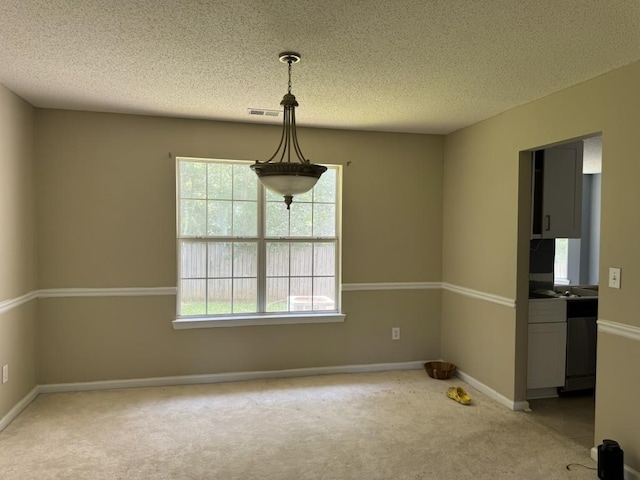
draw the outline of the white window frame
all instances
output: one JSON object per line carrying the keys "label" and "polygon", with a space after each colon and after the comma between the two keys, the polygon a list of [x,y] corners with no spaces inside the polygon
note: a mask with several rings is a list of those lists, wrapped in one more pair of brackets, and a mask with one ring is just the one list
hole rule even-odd
{"label": "white window frame", "polygon": [[[337,182],[336,200],[335,267],[335,310],[303,312],[305,311],[241,314],[190,316],[182,316],[178,314],[181,300],[180,277],[181,265],[180,244],[181,240],[180,231],[180,202],[179,167],[181,161],[211,162],[239,164],[246,164],[248,169],[254,161],[185,157],[176,157],[176,236],[177,278],[176,319],[172,322],[174,329],[186,329],[220,327],[296,324],[305,323],[330,323],[343,322],[346,316],[341,311],[341,252],[342,172],[342,167],[338,165],[325,165],[336,170]],[[321,238],[297,237],[274,238],[265,236],[266,199],[264,186],[258,181],[258,230],[257,234],[258,254],[260,259],[258,270],[258,286],[259,296],[264,297],[266,286],[266,273],[263,265],[266,252],[266,243],[270,241],[284,241],[288,243],[322,240]],[[232,236],[231,240],[243,240]],[[222,237],[210,237],[219,240]]]}

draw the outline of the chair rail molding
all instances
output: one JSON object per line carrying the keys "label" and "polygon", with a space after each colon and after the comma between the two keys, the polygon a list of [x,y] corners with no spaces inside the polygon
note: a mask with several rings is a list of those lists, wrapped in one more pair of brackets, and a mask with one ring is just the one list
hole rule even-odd
{"label": "chair rail molding", "polygon": [[0,314],[4,313],[8,311],[32,300],[38,297],[38,291],[32,291],[19,297],[2,301],[0,301]]}
{"label": "chair rail molding", "polygon": [[[177,286],[159,287],[83,288],[55,288],[34,290],[16,298],[0,301],[0,314],[17,307],[31,300],[39,298],[86,297],[112,297],[135,296],[171,296],[177,294]],[[382,291],[405,290],[446,290],[458,294],[492,303],[514,308],[516,303],[514,299],[475,290],[445,282],[377,282],[373,283],[344,283],[341,287],[342,292]]]}
{"label": "chair rail molding", "polygon": [[23,304],[35,299],[42,298],[79,297],[100,297],[145,296],[168,296],[177,294],[177,287],[126,287],[124,288],[68,288],[48,289],[34,290],[15,298],[0,301],[0,314],[7,312]]}
{"label": "chair rail molding", "polygon": [[597,322],[598,328],[598,332],[602,332],[611,334],[627,338],[633,340],[640,341],[640,327],[615,322],[602,319],[598,319]]}
{"label": "chair rail molding", "polygon": [[36,291],[38,298],[69,297],[95,297],[118,296],[164,296],[177,294],[177,287],[125,287],[123,288],[72,288],[44,289]]}
{"label": "chair rail molding", "polygon": [[344,283],[341,288],[343,292],[348,291],[368,291],[391,290],[412,290],[435,289],[441,289],[441,282],[379,282],[377,283]]}
{"label": "chair rail molding", "polygon": [[446,282],[442,282],[442,289],[458,294],[504,306],[512,308],[515,308],[516,304],[515,299],[505,297],[493,294],[491,294],[452,284]]}

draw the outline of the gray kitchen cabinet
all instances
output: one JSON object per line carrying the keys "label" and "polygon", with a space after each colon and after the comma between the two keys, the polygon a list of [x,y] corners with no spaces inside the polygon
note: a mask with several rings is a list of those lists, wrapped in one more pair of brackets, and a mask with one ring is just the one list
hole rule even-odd
{"label": "gray kitchen cabinet", "polygon": [[532,233],[531,238],[581,238],[583,143],[580,141],[534,152],[533,159],[532,196]]}
{"label": "gray kitchen cabinet", "polygon": [[[558,298],[551,299],[537,299],[529,301],[528,338],[527,389],[528,398],[539,396],[539,392],[534,391],[544,389],[551,389],[551,395],[555,394],[555,387],[564,386],[565,380],[566,354],[567,325],[566,318],[566,303],[564,299]],[[544,396],[549,396],[547,391]]]}
{"label": "gray kitchen cabinet", "polygon": [[560,323],[540,323],[528,325],[528,364],[527,389],[536,389],[565,386],[565,360],[567,329],[567,322]]}

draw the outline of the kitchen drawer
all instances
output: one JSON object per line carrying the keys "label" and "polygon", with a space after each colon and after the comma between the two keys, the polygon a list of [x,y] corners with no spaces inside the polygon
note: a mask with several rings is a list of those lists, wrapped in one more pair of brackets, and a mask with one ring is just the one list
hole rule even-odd
{"label": "kitchen drawer", "polygon": [[565,298],[546,298],[544,299],[529,299],[529,310],[528,323],[553,323],[566,322],[567,314],[567,306]]}

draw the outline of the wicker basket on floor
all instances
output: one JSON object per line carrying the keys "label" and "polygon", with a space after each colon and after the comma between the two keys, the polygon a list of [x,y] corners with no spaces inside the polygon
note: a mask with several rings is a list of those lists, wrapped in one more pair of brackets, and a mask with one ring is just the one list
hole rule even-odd
{"label": "wicker basket on floor", "polygon": [[425,369],[427,373],[431,378],[438,379],[450,379],[456,371],[456,367],[453,363],[438,361],[434,361],[432,362],[428,362],[424,364]]}

